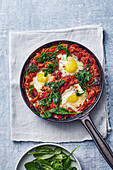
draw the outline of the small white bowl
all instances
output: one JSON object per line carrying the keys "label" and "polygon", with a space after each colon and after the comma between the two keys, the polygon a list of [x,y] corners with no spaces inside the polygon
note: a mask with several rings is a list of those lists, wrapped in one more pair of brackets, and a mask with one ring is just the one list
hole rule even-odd
{"label": "small white bowl", "polygon": [[[34,159],[33,155],[29,155],[28,152],[34,152],[34,149],[40,146],[47,146],[52,148],[53,150],[55,147],[59,147],[63,149],[62,150],[65,154],[69,155],[71,152],[64,147],[58,144],[48,143],[42,143],[44,144],[39,144],[33,147],[24,153],[24,154],[19,160],[16,166],[16,170],[25,170],[24,164],[28,162],[33,160]],[[77,161],[75,162],[73,161],[71,165],[76,167],[77,169],[78,170],[82,170],[79,162],[77,158],[72,154],[72,158]]]}

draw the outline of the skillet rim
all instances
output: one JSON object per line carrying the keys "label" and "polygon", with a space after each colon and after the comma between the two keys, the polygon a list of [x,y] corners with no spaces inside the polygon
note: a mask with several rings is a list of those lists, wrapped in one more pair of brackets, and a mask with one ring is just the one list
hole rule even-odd
{"label": "skillet rim", "polygon": [[[62,122],[60,123],[66,122],[70,122],[76,120],[81,119],[86,116],[89,115],[90,111],[94,109],[94,108],[97,104],[100,99],[100,98],[102,94],[105,80],[104,79],[104,75],[102,67],[98,59],[93,52],[83,45],[79,43],[73,41],[67,40],[58,40],[54,41],[51,41],[47,43],[42,45],[32,52],[29,56],[24,63],[24,64],[21,71],[20,78],[20,88],[22,97],[24,101],[30,110],[35,114],[42,119],[54,122]],[[34,106],[30,107],[31,104],[26,94],[25,89],[23,85],[23,77],[25,73],[26,68],[29,63],[29,62],[36,54],[38,52],[42,49],[44,48],[48,48],[49,46],[56,45],[60,44],[61,43],[66,43],[71,45],[74,44],[78,45],[79,47],[91,54],[91,56],[95,59],[98,69],[100,77],[100,85],[101,83],[100,88],[101,90],[96,97],[96,99],[93,104],[81,113],[71,118],[70,117],[65,120],[66,119],[61,119],[61,120],[53,118],[49,118],[47,119],[41,118],[39,114],[36,113],[36,110]]]}

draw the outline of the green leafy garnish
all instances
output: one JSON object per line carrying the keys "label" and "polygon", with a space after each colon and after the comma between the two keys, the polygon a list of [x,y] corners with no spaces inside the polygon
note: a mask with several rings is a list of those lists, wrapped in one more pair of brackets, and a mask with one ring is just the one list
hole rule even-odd
{"label": "green leafy garnish", "polygon": [[[45,115],[43,115],[45,119],[49,117],[48,116],[43,107],[43,106],[47,106],[46,101],[45,99],[41,99],[39,102],[39,104],[44,114]],[[41,115],[41,114],[40,113],[40,115]]]}
{"label": "green leafy garnish", "polygon": [[50,60],[53,56],[48,55],[48,53],[41,53],[41,56],[40,57],[35,59],[38,63],[43,63]]}
{"label": "green leafy garnish", "polygon": [[60,92],[59,91],[55,92],[53,91],[47,96],[47,100],[49,104],[53,102],[53,103],[57,104],[58,102],[60,105],[61,97]]}
{"label": "green leafy garnish", "polygon": [[86,91],[85,89],[85,91],[81,93],[77,90],[76,91],[76,95],[79,96],[83,95]]}
{"label": "green leafy garnish", "polygon": [[37,67],[33,64],[31,64],[29,68],[28,74],[29,73],[33,73],[37,71]]}
{"label": "green leafy garnish", "polygon": [[30,161],[32,162],[29,162],[25,164],[25,168],[28,170],[42,170],[42,169],[39,163],[34,161]]}
{"label": "green leafy garnish", "polygon": [[40,114],[40,117],[44,118],[47,119],[45,118],[50,118],[52,116],[52,112],[48,111],[45,111],[44,105],[45,107],[46,105],[46,107],[53,102],[56,106],[57,103],[60,104],[61,98],[60,92],[59,91],[60,87],[64,84],[65,80],[59,80],[61,81],[50,83],[45,83],[45,86],[47,86],[51,88],[51,92],[47,97],[47,99],[41,99],[39,102],[39,104],[44,114]]}
{"label": "green leafy garnish", "polygon": [[67,170],[77,170],[77,168],[75,167],[71,167]]}
{"label": "green leafy garnish", "polygon": [[56,51],[52,52],[47,52],[49,49],[57,47],[58,46],[54,46],[47,48],[45,52],[40,54],[42,55],[40,57],[35,59],[37,62],[41,63],[45,63],[47,60],[47,62],[50,61],[54,62],[50,64],[49,63],[48,68],[44,69],[41,70],[46,74],[44,75],[46,78],[48,72],[49,73],[53,73],[57,67],[58,66],[58,62],[56,61],[56,57],[59,51],[62,50],[66,52],[66,59],[70,54],[70,50],[68,48],[64,47],[60,44],[57,49]]}
{"label": "green leafy garnish", "polygon": [[47,74],[48,73],[52,73],[56,70],[54,69],[53,68],[53,63],[51,64],[49,64],[47,69],[43,69],[41,70],[45,73],[44,75],[46,78]]}
{"label": "green leafy garnish", "polygon": [[51,89],[51,91],[55,91],[54,92],[59,90],[62,85],[64,84],[65,80],[59,80],[58,82],[46,83],[45,82],[45,86],[49,86]]}
{"label": "green leafy garnish", "polygon": [[69,113],[69,111],[64,108],[63,108],[57,107],[59,108],[52,109],[48,112],[53,113],[63,115],[75,114],[79,114],[83,112],[81,111],[79,112]]}
{"label": "green leafy garnish", "polygon": [[[49,48],[47,48],[45,52],[40,54],[42,55],[40,57],[35,59],[36,61],[40,63],[44,63],[45,61],[49,61],[51,59],[55,58],[58,52],[61,50],[65,51],[67,55],[67,58],[70,54],[70,50],[69,49],[65,47],[60,44],[57,49],[56,51],[52,52],[48,52],[47,53],[48,49],[57,47],[58,46],[53,46]],[[50,56],[50,54],[51,54],[51,55]]]}
{"label": "green leafy garnish", "polygon": [[65,47],[60,44],[58,47],[58,50],[62,50],[66,52],[66,60],[70,54],[70,50],[66,47]]}
{"label": "green leafy garnish", "polygon": [[39,105],[42,106],[47,106],[46,101],[45,99],[42,99],[39,101]]}
{"label": "green leafy garnish", "polygon": [[58,104],[56,103],[60,104],[61,100],[61,96],[59,91],[60,87],[64,84],[65,80],[59,80],[61,81],[50,83],[45,83],[45,86],[49,86],[51,88],[51,92],[47,97],[47,99],[43,99],[39,101],[39,104],[41,108],[44,113],[45,114],[41,114],[39,115],[43,118],[49,118],[54,114],[67,115],[78,114],[82,113],[82,111],[78,112],[70,113],[67,109],[59,107],[57,107],[48,111],[46,111],[44,110],[44,106],[47,106],[53,102],[53,103]]}
{"label": "green leafy garnish", "polygon": [[31,153],[27,153],[30,154],[31,154],[36,158],[34,159],[30,162],[28,162],[24,165],[27,170],[67,170],[65,169],[70,170],[68,169],[73,170],[77,170],[77,168],[75,167],[71,167],[71,163],[74,161],[76,161],[71,158],[72,153],[78,148],[78,147],[73,150],[69,155],[65,154],[62,150],[62,148],[58,147],[56,147],[53,149],[47,146],[40,146],[36,148],[35,147],[35,151]]}
{"label": "green leafy garnish", "polygon": [[75,76],[76,79],[78,79],[78,82],[80,86],[84,92],[83,93],[79,93],[77,89],[76,94],[78,96],[79,96],[83,94],[84,94],[87,89],[87,86],[88,88],[87,82],[89,82],[92,76],[92,74],[90,72],[90,64],[88,64],[85,66],[87,67],[82,70],[79,70],[79,71]]}
{"label": "green leafy garnish", "polygon": [[47,96],[47,100],[49,104],[53,102],[56,104],[59,103],[60,105],[61,97],[60,92],[58,91],[63,84],[64,84],[65,80],[59,80],[61,81],[50,83],[45,83],[45,86],[49,86],[51,89],[51,93]]}
{"label": "green leafy garnish", "polygon": [[32,84],[29,88],[29,90],[30,96],[33,91],[33,87]]}
{"label": "green leafy garnish", "polygon": [[26,72],[23,77],[23,82],[24,84],[25,76],[29,73],[33,73],[37,71],[37,67],[33,64],[32,63],[29,67],[28,65],[28,69],[27,67]]}

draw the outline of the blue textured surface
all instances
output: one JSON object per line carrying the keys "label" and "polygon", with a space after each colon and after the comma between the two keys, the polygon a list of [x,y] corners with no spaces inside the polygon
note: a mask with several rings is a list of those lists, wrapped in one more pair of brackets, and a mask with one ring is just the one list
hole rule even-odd
{"label": "blue textured surface", "polygon": [[[86,25],[96,25],[101,24],[104,28],[104,42],[105,52],[107,71],[107,77],[109,97],[109,111],[110,123],[113,130],[113,117],[112,119],[113,111],[113,66],[113,52],[112,48],[113,38],[113,1],[111,0],[97,1],[99,0],[81,0],[77,1],[67,0],[41,0],[14,0],[0,0],[0,81],[1,79],[0,88],[0,170],[14,170],[17,162],[20,156],[28,149],[39,143],[29,142],[12,142],[10,139],[10,102],[9,98],[10,94],[9,85],[9,44],[8,39],[9,31],[13,30],[17,31],[30,30],[44,30],[68,28],[77,26]],[[80,143],[63,143],[62,145],[71,151],[74,147],[80,145],[80,147],[76,153],[76,157],[77,156],[82,166],[83,170],[109,170],[111,169],[104,160],[98,151],[93,141],[88,141]],[[106,140],[109,144],[113,151],[113,132],[111,131]]]}

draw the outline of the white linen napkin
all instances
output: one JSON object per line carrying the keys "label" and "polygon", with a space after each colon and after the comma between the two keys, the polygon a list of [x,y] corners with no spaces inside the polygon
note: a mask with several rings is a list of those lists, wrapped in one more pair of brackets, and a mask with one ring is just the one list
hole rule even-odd
{"label": "white linen napkin", "polygon": [[[69,40],[77,42],[87,47],[96,55],[104,69],[104,65],[105,63],[104,59],[103,42],[103,28],[99,26],[86,26],[82,27],[60,30],[37,31],[15,32],[10,32],[9,36],[10,46],[10,57],[9,61],[10,65],[10,96],[11,128],[11,140],[16,141],[26,141],[49,142],[74,142],[78,141],[91,140],[90,136],[80,121],[75,121],[68,123],[56,123],[41,119],[37,116],[28,108],[23,99],[21,95],[19,83],[20,83],[20,74],[25,61],[33,51],[42,45],[51,41],[58,40]],[[105,90],[103,96],[98,104],[90,114],[93,120],[93,121],[97,128],[105,138],[107,134],[107,130],[109,130],[108,110],[107,107],[107,96]]]}

